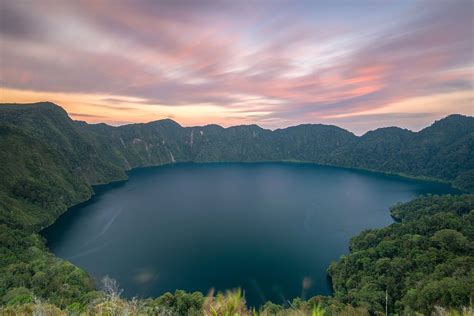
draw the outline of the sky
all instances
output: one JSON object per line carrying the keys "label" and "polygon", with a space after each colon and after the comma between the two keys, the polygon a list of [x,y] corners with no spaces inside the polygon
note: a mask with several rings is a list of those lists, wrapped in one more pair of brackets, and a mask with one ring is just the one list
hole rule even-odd
{"label": "sky", "polygon": [[0,101],[17,103],[51,101],[63,106],[73,119],[96,123],[101,122],[117,125],[170,118],[185,126],[219,124],[224,126],[253,124],[272,129],[307,123],[335,124],[358,134],[380,127],[395,126],[418,130],[447,115],[456,113],[474,116],[474,0],[455,0],[287,1],[230,1],[190,0],[182,1],[120,0],[112,1],[90,0],[66,1],[0,0]]}

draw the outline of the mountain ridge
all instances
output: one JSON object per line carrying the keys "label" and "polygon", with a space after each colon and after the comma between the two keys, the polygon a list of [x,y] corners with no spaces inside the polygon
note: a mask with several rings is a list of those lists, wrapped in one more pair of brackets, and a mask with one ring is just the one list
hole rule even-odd
{"label": "mountain ridge", "polygon": [[[133,123],[129,123],[121,125],[111,125],[105,122],[91,123],[81,120],[70,119],[76,122],[82,122],[89,125],[105,125],[111,127],[120,127],[142,125],[148,125],[163,122],[171,122],[176,125],[185,128],[202,128],[211,126],[215,126],[224,129],[239,127],[257,127],[260,129],[275,132],[275,131],[304,126],[311,126],[334,127],[347,131],[357,137],[362,137],[367,134],[378,130],[391,129],[396,129],[408,131],[414,133],[419,133],[426,129],[428,129],[432,127],[454,119],[474,119],[474,116],[471,116],[457,113],[453,113],[434,121],[433,123],[423,128],[418,131],[414,131],[407,128],[403,128],[398,126],[385,126],[369,130],[363,134],[357,135],[349,130],[333,124],[313,123],[304,123],[280,128],[272,129],[265,128],[255,123],[234,125],[225,127],[216,123],[212,123],[201,125],[184,126],[175,120],[170,118],[166,118],[145,122]],[[50,101],[38,101],[40,102],[26,103],[0,103],[0,107],[34,107],[32,108],[41,107],[48,107],[51,109],[59,109],[69,116],[69,114],[62,106]]]}
{"label": "mountain ridge", "polygon": [[[0,176],[5,180],[0,186],[0,196],[9,203],[0,204],[0,222],[12,221],[10,214],[15,214],[13,224],[30,227],[35,230],[49,224],[69,207],[88,199],[93,193],[92,185],[127,179],[126,171],[134,168],[160,165],[177,162],[258,162],[281,161],[304,162],[374,171],[445,182],[465,191],[474,192],[474,117],[452,115],[438,121],[418,132],[392,127],[378,129],[359,136],[335,125],[303,124],[282,129],[268,130],[255,125],[242,125],[226,128],[216,125],[184,127],[170,119],[118,126],[95,124],[72,120],[64,109],[52,102],[22,105],[16,104],[0,104],[0,111],[0,156]],[[61,198],[50,201],[51,194]],[[10,156],[12,152],[16,153],[15,159]]]}
{"label": "mountain ridge", "polygon": [[[101,296],[92,278],[75,266],[52,255],[37,232],[54,221],[71,206],[88,200],[94,193],[92,185],[127,179],[127,169],[189,161],[200,162],[255,162],[280,161],[305,162],[374,171],[447,182],[466,191],[474,192],[474,118],[456,115],[438,121],[418,132],[392,127],[379,129],[360,136],[335,126],[305,124],[272,131],[251,125],[226,128],[215,125],[183,127],[171,120],[157,121],[150,124],[133,124],[116,127],[105,124],[92,124],[72,120],[62,108],[51,103],[42,106],[0,105],[0,227],[1,252],[0,277],[0,299],[14,310],[17,306],[10,302],[29,302],[33,296],[48,300],[63,309],[84,311]],[[392,209],[392,215],[399,221],[385,228],[365,231],[352,239],[349,254],[330,266],[328,272],[333,284],[334,297],[315,297],[305,302],[295,298],[294,305],[323,306],[331,316],[346,308],[347,314],[356,314],[351,305],[361,309],[359,315],[382,313],[388,292],[391,310],[399,312],[421,311],[429,314],[436,305],[461,307],[467,305],[472,294],[472,251],[473,195],[468,195],[422,197]],[[173,294],[167,293],[159,298],[139,301],[163,307],[192,298],[205,297],[200,293],[187,294],[178,290]],[[268,303],[263,307],[283,311],[285,307]],[[454,249],[439,246],[456,241]],[[120,304],[127,307],[128,301],[122,300]],[[196,306],[201,307],[203,302],[196,302]],[[189,305],[182,314],[187,315]]]}

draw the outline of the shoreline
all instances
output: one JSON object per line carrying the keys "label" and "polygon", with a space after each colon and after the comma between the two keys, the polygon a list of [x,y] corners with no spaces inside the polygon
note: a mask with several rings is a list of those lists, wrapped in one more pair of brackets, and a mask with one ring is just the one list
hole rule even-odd
{"label": "shoreline", "polygon": [[401,179],[410,180],[428,183],[434,183],[448,185],[451,189],[456,190],[458,194],[469,194],[469,192],[464,191],[454,186],[452,182],[444,180],[422,176],[413,176],[406,174],[400,173],[386,172],[378,170],[352,167],[346,167],[330,164],[315,163],[310,161],[290,160],[270,160],[266,161],[222,161],[212,162],[190,161],[171,162],[155,165],[133,167],[129,169],[124,169],[125,178],[121,179],[112,179],[111,181],[103,183],[89,184],[91,188],[91,195],[85,200],[79,202],[66,208],[66,210],[56,217],[53,222],[33,232],[41,234],[42,231],[52,225],[62,216],[71,209],[86,203],[90,202],[97,193],[97,188],[99,192],[105,187],[111,185],[119,185],[128,181],[130,173],[134,172],[136,170],[169,166],[181,164],[224,164],[228,163],[232,164],[264,164],[268,163],[283,164],[302,164],[334,168],[371,174],[375,174],[400,178]]}
{"label": "shoreline", "polygon": [[[312,162],[298,161],[269,161],[247,162],[219,161],[221,162],[182,162],[168,163],[157,165],[138,167],[132,168],[125,171],[126,178],[124,179],[113,180],[107,183],[91,185],[92,193],[90,197],[86,200],[76,204],[70,207],[53,221],[54,222],[41,230],[37,233],[44,238],[48,251],[56,257],[58,256],[48,247],[48,241],[42,232],[49,227],[57,222],[59,218],[68,214],[72,209],[86,205],[93,202],[95,196],[109,189],[113,189],[114,187],[124,185],[129,179],[132,173],[138,170],[165,167],[171,167],[175,165],[209,165],[240,164],[244,165],[253,164],[275,164],[298,165],[305,165],[317,167],[326,167],[350,171],[372,175],[396,177],[400,179],[420,182],[444,184],[457,191],[457,189],[445,182],[439,181],[430,181],[426,179],[418,179],[411,177],[406,177],[396,174],[389,174],[382,172],[353,168],[342,167],[322,164],[317,164]],[[394,223],[399,222],[390,213],[391,206],[388,210],[392,223],[383,227],[387,227]],[[332,280],[327,273],[326,276],[330,284],[332,284]],[[331,292],[330,296],[334,295],[334,290],[331,285]],[[463,194],[459,190],[458,194]],[[356,234],[350,238],[352,238],[358,235]],[[62,258],[64,260],[71,262],[66,259]],[[342,257],[345,254],[341,254]],[[452,193],[447,193],[448,195]],[[85,270],[81,269],[87,273]]]}

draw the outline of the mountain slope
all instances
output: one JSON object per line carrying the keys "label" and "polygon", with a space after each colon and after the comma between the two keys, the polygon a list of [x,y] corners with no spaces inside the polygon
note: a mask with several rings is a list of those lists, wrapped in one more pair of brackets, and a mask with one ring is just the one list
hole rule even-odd
{"label": "mountain slope", "polygon": [[371,170],[446,181],[466,190],[474,190],[474,118],[458,115],[452,115],[439,121],[417,133],[393,127],[377,129],[359,137],[341,128],[334,126],[306,124],[273,131],[250,125],[225,128],[215,125],[184,127],[169,119],[146,123],[114,127],[103,124],[90,124],[71,120],[62,108],[52,103],[47,102],[26,105],[0,104],[0,128],[2,135],[0,142],[0,175],[4,180],[1,186],[0,221],[12,225],[29,227],[36,230],[50,223],[68,207],[88,199],[92,192],[91,185],[127,178],[125,171],[135,167],[152,166],[175,162],[219,162],[300,161]]}
{"label": "mountain slope", "polygon": [[447,196],[423,197],[396,206],[391,209],[392,215],[398,222],[384,228],[367,230],[352,238],[350,245],[350,254],[342,257],[339,262],[331,264],[328,270],[331,277],[336,298],[342,302],[356,306],[366,306],[373,315],[378,311],[383,311],[387,301],[390,314],[414,315],[421,311],[424,315],[431,315],[437,305],[459,309],[463,306],[472,306],[472,298],[474,291],[474,195]]}
{"label": "mountain slope", "polygon": [[[47,251],[43,240],[35,232],[50,224],[69,207],[90,198],[93,191],[91,185],[126,179],[126,169],[188,161],[203,162],[234,161],[301,161],[372,170],[442,180],[474,193],[474,117],[452,115],[417,133],[393,127],[375,130],[359,137],[339,127],[320,125],[303,125],[272,131],[254,125],[225,128],[215,125],[183,127],[170,119],[118,127],[74,121],[58,106],[48,102],[25,105],[1,104],[0,110],[0,310],[2,304],[28,304],[37,296],[71,312],[80,313],[93,302],[97,302],[101,295],[95,291],[94,281],[78,268],[54,256]],[[351,253],[329,269],[333,282],[336,298],[314,298],[306,302],[295,299],[292,306],[306,306],[308,311],[316,305],[337,310],[348,307],[354,315],[354,309],[344,303],[360,306],[363,315],[366,308],[375,313],[384,311],[386,290],[390,312],[432,311],[434,305],[458,308],[467,304],[472,296],[473,196],[421,198],[394,208],[391,215],[401,222],[382,229],[363,232],[351,241]],[[155,303],[161,308],[185,297],[203,297],[201,293],[183,294],[179,290],[174,296],[168,293],[159,298],[140,302]],[[284,311],[284,307],[270,303],[265,305],[272,310]],[[189,304],[184,300],[186,307],[182,315],[189,313]]]}

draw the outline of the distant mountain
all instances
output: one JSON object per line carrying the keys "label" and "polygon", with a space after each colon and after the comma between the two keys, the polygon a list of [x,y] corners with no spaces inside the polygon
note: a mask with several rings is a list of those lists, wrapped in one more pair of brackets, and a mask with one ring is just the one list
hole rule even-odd
{"label": "distant mountain", "polygon": [[474,117],[451,115],[416,133],[395,127],[377,129],[359,137],[339,127],[324,125],[301,125],[273,131],[261,128],[256,125],[247,125],[225,128],[215,125],[184,127],[169,119],[140,124],[133,124],[117,127],[101,124],[91,124],[71,120],[62,108],[52,103],[45,102],[25,105],[0,104],[0,223],[37,230],[49,224],[68,207],[88,199],[92,193],[91,185],[127,178],[125,171],[135,167],[152,166],[175,162],[239,162],[284,161],[307,162],[371,170],[437,180],[448,182],[463,190],[474,192]]}
{"label": "distant mountain", "polygon": [[[378,171],[447,182],[466,191],[474,192],[474,117],[451,115],[416,133],[395,127],[377,129],[359,137],[339,127],[323,125],[303,125],[272,131],[253,125],[225,128],[215,125],[184,127],[169,119],[142,124],[132,124],[119,127],[73,121],[62,108],[50,102],[24,105],[0,104],[0,308],[11,314],[31,313],[30,306],[34,296],[47,304],[53,303],[73,314],[87,313],[85,308],[110,307],[99,300],[104,295],[97,292],[92,278],[75,266],[50,254],[44,241],[36,232],[50,224],[69,207],[87,200],[94,193],[91,185],[126,179],[126,170],[137,167],[161,165],[176,162],[242,162],[283,161],[306,162]],[[428,314],[437,306],[460,308],[469,304],[472,287],[473,194],[460,196],[424,197],[393,208],[392,215],[398,222],[381,229],[365,231],[353,238],[350,245],[351,253],[329,267],[328,271],[333,283],[334,297],[315,297],[306,302],[296,298],[291,306],[308,310],[317,305],[332,314],[363,315],[383,313],[388,298],[390,312],[414,314],[416,310]],[[173,294],[167,293],[156,299],[134,301],[134,308],[178,308],[183,315],[202,308],[205,296],[200,293],[188,294],[178,290]],[[268,303],[263,307],[272,313],[277,310],[285,314],[286,307]],[[125,310],[129,310],[128,300],[113,300]],[[49,310],[59,312],[57,306],[45,305]]]}

